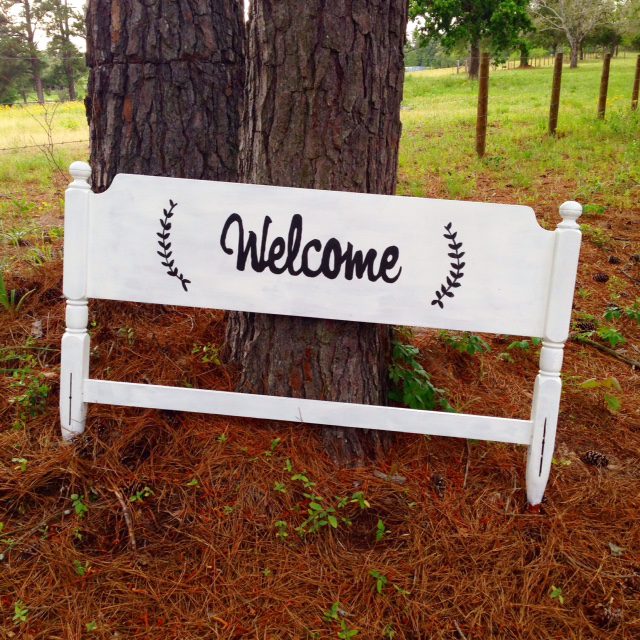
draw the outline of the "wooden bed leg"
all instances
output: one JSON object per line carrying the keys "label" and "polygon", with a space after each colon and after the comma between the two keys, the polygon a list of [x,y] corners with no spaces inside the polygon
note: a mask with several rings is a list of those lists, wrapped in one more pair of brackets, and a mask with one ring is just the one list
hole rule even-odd
{"label": "wooden bed leg", "polygon": [[66,329],[62,339],[61,351],[60,404],[61,431],[64,440],[69,440],[84,431],[87,405],[83,400],[83,391],[84,381],[89,377],[89,358],[90,338],[87,332],[88,316],[88,301],[86,295],[87,269],[88,213],[88,197],[91,192],[88,181],[91,171],[89,165],[83,162],[74,162],[69,169],[74,179],[66,192],[64,254],[64,294],[67,299],[66,316]]}
{"label": "wooden bed leg", "polygon": [[553,455],[562,384],[560,376],[563,358],[564,344],[568,337],[572,304],[581,240],[581,232],[577,220],[583,211],[580,203],[569,201],[560,206],[562,221],[555,230],[556,238],[547,307],[544,336],[540,356],[540,370],[535,382],[532,410],[532,438],[528,453],[526,476],[527,497],[530,507],[537,507],[542,501],[549,476]]}
{"label": "wooden bed leg", "polygon": [[532,414],[533,432],[527,460],[526,483],[528,504],[534,507],[541,503],[549,477],[555,442],[555,438],[562,384],[559,376],[563,354],[563,343],[551,343],[544,341],[542,347],[540,361],[540,371],[535,381]]}

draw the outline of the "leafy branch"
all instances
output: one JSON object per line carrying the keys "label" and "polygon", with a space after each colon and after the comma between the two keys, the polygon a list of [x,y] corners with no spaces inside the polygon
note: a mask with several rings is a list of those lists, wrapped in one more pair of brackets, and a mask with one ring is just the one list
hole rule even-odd
{"label": "leafy branch", "polygon": [[456,261],[450,263],[451,270],[446,278],[446,284],[441,284],[440,289],[435,292],[435,297],[431,302],[432,305],[437,305],[442,309],[444,305],[443,301],[446,297],[453,298],[454,294],[452,290],[461,286],[460,279],[464,276],[463,269],[467,263],[461,262],[461,258],[465,255],[465,252],[461,252],[462,242],[457,242],[457,232],[452,232],[452,222],[445,225],[446,232],[443,237],[451,242],[447,245],[452,251],[447,256]]}
{"label": "leafy branch", "polygon": [[162,259],[161,264],[168,269],[167,274],[180,280],[184,291],[188,291],[187,283],[189,285],[191,281],[185,278],[183,274],[174,266],[175,260],[171,257],[173,253],[171,249],[170,234],[172,223],[168,221],[174,214],[174,209],[178,204],[169,199],[170,206],[169,210],[163,208],[164,219],[160,218],[159,220],[163,231],[156,234],[161,239],[157,242],[163,251],[156,251]]}

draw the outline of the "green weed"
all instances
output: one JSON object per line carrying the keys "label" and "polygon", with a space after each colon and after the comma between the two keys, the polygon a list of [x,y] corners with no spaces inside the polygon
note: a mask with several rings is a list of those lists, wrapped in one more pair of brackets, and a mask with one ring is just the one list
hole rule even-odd
{"label": "green weed", "polygon": [[488,343],[478,336],[467,332],[460,334],[451,334],[446,331],[442,331],[439,335],[440,339],[446,344],[457,351],[470,355],[474,355],[492,350]]}
{"label": "green weed", "polygon": [[602,228],[591,225],[587,223],[580,224],[580,226],[583,236],[590,241],[596,246],[601,248],[609,244],[611,240],[611,236],[609,232]]}
{"label": "green weed", "polygon": [[154,495],[153,491],[150,487],[146,486],[141,489],[142,490],[137,491],[131,496],[129,498],[129,502],[134,503],[139,502],[143,502],[147,498]]}
{"label": "green weed", "polygon": [[608,343],[611,348],[615,348],[619,345],[626,343],[626,340],[619,330],[609,326],[605,326],[598,328],[597,335],[604,341]]}
{"label": "green weed", "polygon": [[562,588],[558,587],[552,585],[549,594],[550,598],[558,601],[562,606],[564,603],[564,596]]}
{"label": "green weed", "polygon": [[375,580],[375,588],[377,593],[381,595],[384,589],[388,583],[388,579],[385,575],[380,572],[376,570],[370,570],[369,575]]}
{"label": "green weed", "polygon": [[220,366],[223,364],[220,357],[219,349],[220,348],[212,344],[207,344],[203,345],[195,345],[192,350],[192,354],[199,355],[202,362],[205,363],[211,363]]}
{"label": "green weed", "polygon": [[16,406],[17,410],[14,428],[23,428],[29,417],[34,417],[44,412],[50,391],[50,387],[47,383],[44,375],[35,371],[37,360],[30,354],[20,358],[24,366],[12,370],[12,379],[9,386],[20,393],[10,399],[10,403]]}
{"label": "green weed", "polygon": [[393,386],[389,394],[389,399],[414,409],[432,410],[438,408],[448,411],[454,411],[446,398],[444,390],[435,387],[432,383],[430,377],[418,360],[420,353],[419,349],[413,345],[400,343],[396,341],[393,345],[393,362],[389,369],[389,376]]}
{"label": "green weed", "polygon": [[29,611],[25,604],[22,600],[18,600],[14,605],[14,609],[13,622],[17,624],[23,624],[28,621]]}
{"label": "green weed", "polygon": [[338,602],[334,602],[329,610],[323,613],[325,621],[338,624],[340,628],[337,634],[337,638],[340,640],[348,640],[358,635],[359,631],[355,629],[350,629],[344,618],[346,612],[342,609],[342,605]]}
{"label": "green weed", "polygon": [[79,519],[84,519],[88,512],[89,508],[86,503],[84,497],[79,494],[73,493],[70,497],[74,511]]}
{"label": "green weed", "polygon": [[17,314],[28,297],[32,294],[34,290],[27,291],[26,293],[20,294],[16,289],[9,290],[7,289],[4,277],[4,272],[0,269],[0,306],[7,312],[11,314]]}

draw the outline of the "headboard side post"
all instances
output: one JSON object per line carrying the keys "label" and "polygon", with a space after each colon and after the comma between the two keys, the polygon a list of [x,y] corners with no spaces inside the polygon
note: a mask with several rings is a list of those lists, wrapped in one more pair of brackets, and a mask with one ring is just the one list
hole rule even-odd
{"label": "headboard side post", "polygon": [[540,369],[535,382],[531,418],[533,427],[531,443],[528,452],[526,480],[528,502],[533,508],[541,503],[549,476],[553,454],[562,385],[560,376],[563,359],[564,346],[569,334],[571,312],[581,243],[581,232],[577,220],[583,211],[580,203],[569,201],[560,206],[562,221],[557,227],[549,289],[544,333],[540,357]]}
{"label": "headboard side post", "polygon": [[66,327],[61,346],[60,413],[62,435],[65,440],[69,440],[84,431],[86,416],[86,404],[83,400],[83,391],[84,381],[89,377],[89,358],[90,338],[87,332],[88,316],[87,282],[88,262],[87,258],[89,231],[89,207],[91,192],[88,180],[91,173],[91,167],[85,162],[73,162],[69,168],[73,179],[65,194],[64,251],[63,289],[66,300]]}

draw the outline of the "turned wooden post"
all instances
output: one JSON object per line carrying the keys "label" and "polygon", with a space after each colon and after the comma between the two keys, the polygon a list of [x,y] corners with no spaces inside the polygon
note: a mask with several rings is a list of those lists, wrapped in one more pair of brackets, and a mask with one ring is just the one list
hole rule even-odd
{"label": "turned wooden post", "polygon": [[62,436],[67,441],[84,431],[86,415],[86,404],[83,400],[83,382],[88,378],[90,337],[87,332],[88,316],[87,281],[87,254],[90,186],[88,181],[91,174],[91,167],[86,162],[73,162],[69,168],[73,179],[65,194],[65,221],[63,291],[66,299],[66,329],[62,339],[61,350],[60,407]]}
{"label": "turned wooden post", "polygon": [[558,52],[555,56],[552,88],[549,119],[549,131],[550,135],[556,135],[558,117],[560,98],[561,83],[563,63],[563,52]]}
{"label": "turned wooden post", "polygon": [[608,87],[610,69],[611,55],[610,53],[605,53],[603,60],[603,65],[601,78],[598,108],[598,118],[604,119],[605,115]]}
{"label": "turned wooden post", "polygon": [[490,57],[489,53],[483,53],[481,59],[479,77],[479,87],[477,113],[476,138],[476,150],[478,157],[483,157],[486,149],[486,136],[487,130],[488,108],[489,73],[490,61]]}
{"label": "turned wooden post", "polygon": [[560,206],[562,221],[557,228],[552,272],[548,298],[545,327],[540,357],[540,369],[535,381],[531,419],[533,424],[533,434],[528,453],[526,477],[527,497],[529,505],[534,508],[541,503],[548,480],[552,461],[562,384],[560,376],[564,346],[569,333],[571,311],[581,242],[581,232],[577,220],[583,211],[580,203],[569,201]]}

